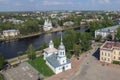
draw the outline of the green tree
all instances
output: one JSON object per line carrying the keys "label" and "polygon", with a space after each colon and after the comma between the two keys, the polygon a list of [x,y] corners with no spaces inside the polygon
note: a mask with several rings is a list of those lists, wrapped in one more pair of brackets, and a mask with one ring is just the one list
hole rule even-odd
{"label": "green tree", "polygon": [[120,39],[120,26],[118,29],[117,27],[117,32],[116,37],[119,41]]}
{"label": "green tree", "polygon": [[47,44],[45,43],[40,46],[40,50],[42,50],[46,48],[47,46]]}
{"label": "green tree", "polygon": [[80,37],[80,43],[82,51],[86,51],[90,49],[90,41],[92,38],[92,36],[88,33],[82,33]]}
{"label": "green tree", "polygon": [[77,57],[79,57],[81,51],[80,46],[81,45],[76,45],[75,43],[73,47],[74,53],[74,55]]}
{"label": "green tree", "polygon": [[60,38],[55,38],[53,39],[54,45],[56,48],[59,46],[60,42]]}
{"label": "green tree", "polygon": [[27,54],[29,59],[32,60],[36,58],[35,50],[33,46],[31,45],[33,44],[29,45],[28,49],[26,50],[26,54]]}
{"label": "green tree", "polygon": [[5,61],[2,55],[0,53],[0,69],[2,69],[4,65]]}
{"label": "green tree", "polygon": [[20,51],[18,53],[17,51],[18,58],[20,61],[21,63],[21,58],[20,57],[23,53],[24,52]]}
{"label": "green tree", "polygon": [[73,45],[78,42],[76,42],[77,40],[77,36],[75,31],[73,30],[67,30],[66,32],[65,30],[64,40],[63,40],[66,47],[66,50],[72,50],[73,49]]}

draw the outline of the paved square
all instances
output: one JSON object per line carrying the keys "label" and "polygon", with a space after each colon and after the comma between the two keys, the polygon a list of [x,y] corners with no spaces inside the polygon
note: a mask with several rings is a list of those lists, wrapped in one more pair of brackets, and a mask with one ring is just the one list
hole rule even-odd
{"label": "paved square", "polygon": [[112,64],[106,65],[103,66],[93,55],[92,57],[92,52],[91,54],[87,56],[80,66],[78,72],[71,78],[68,80],[120,80],[120,66],[119,65],[115,65],[113,66]]}
{"label": "paved square", "polygon": [[2,73],[5,77],[6,80],[38,80],[39,76],[39,72],[32,67],[31,65],[26,62],[22,63],[18,66],[14,68],[6,70],[7,71],[2,72]]}

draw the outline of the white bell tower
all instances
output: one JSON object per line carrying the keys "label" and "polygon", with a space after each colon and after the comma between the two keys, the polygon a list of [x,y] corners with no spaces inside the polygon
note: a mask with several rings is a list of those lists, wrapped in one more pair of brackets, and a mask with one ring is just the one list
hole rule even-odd
{"label": "white bell tower", "polygon": [[65,64],[66,62],[66,58],[65,47],[62,41],[62,33],[61,35],[61,42],[58,49],[58,58],[57,58],[60,64]]}

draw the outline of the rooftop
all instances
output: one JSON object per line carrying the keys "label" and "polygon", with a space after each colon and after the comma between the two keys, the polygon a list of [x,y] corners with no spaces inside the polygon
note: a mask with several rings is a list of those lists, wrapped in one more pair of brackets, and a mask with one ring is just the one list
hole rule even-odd
{"label": "rooftop", "polygon": [[55,48],[47,48],[43,50],[46,51],[44,52],[51,53],[56,52],[58,50]]}
{"label": "rooftop", "polygon": [[5,30],[2,32],[15,32],[19,30],[12,29],[10,30]]}
{"label": "rooftop", "polygon": [[118,26],[113,26],[109,27],[96,30],[97,31],[101,31],[99,32],[103,31],[101,32],[107,32],[108,30],[111,31],[116,29],[120,26],[116,25]]}
{"label": "rooftop", "polygon": [[115,48],[120,48],[120,42],[116,42],[108,41],[104,43],[101,47],[101,49],[113,50],[111,49]]}
{"label": "rooftop", "polygon": [[[46,59],[49,63],[51,65],[55,68],[61,66],[61,65],[58,60],[57,59],[57,54],[52,54],[52,55],[46,58]],[[71,63],[69,59],[66,60],[68,61],[64,64],[61,64],[63,65]]]}
{"label": "rooftop", "polygon": [[10,69],[6,70],[8,71],[3,72],[4,77],[5,75],[6,80],[37,80],[39,77],[39,72],[32,67],[31,65],[26,62],[22,63],[18,66],[18,67]]}

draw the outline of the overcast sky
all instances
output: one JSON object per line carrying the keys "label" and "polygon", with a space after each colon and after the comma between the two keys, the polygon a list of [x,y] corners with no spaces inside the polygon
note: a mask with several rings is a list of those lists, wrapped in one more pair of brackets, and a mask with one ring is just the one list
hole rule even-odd
{"label": "overcast sky", "polygon": [[120,0],[0,0],[0,11],[31,11],[35,10],[33,11],[38,10],[120,10]]}

